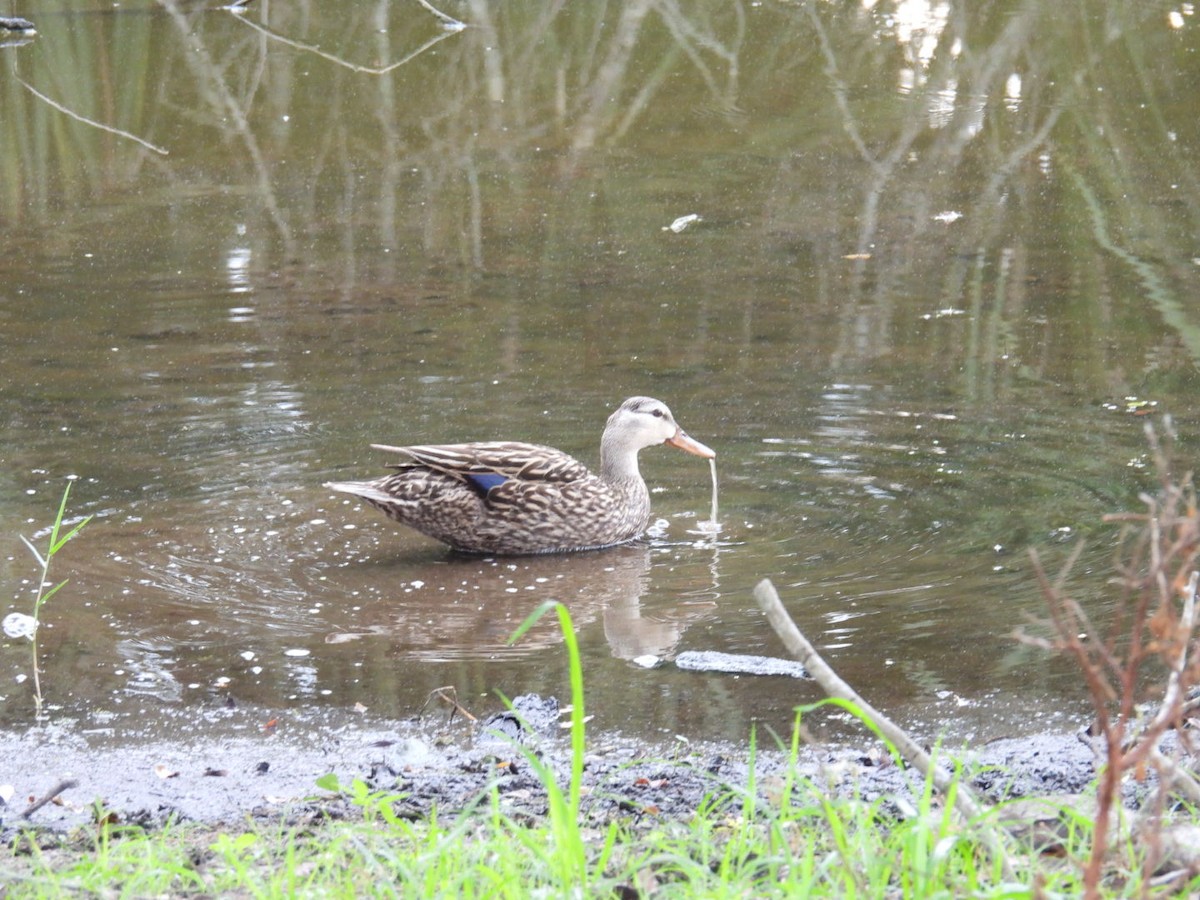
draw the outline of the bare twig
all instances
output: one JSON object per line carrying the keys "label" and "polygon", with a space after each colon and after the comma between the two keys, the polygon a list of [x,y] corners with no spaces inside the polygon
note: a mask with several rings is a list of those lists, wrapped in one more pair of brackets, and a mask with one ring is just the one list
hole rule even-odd
{"label": "bare twig", "polygon": [[422,715],[424,711],[434,700],[439,701],[451,707],[447,724],[451,722],[456,712],[460,714],[472,723],[479,721],[457,701],[456,688],[452,686],[443,686],[431,691],[417,715]]}
{"label": "bare twig", "polygon": [[39,99],[60,112],[78,121],[99,129],[133,141],[160,155],[168,155],[169,151],[129,132],[94,120],[73,111],[42,93],[14,73],[13,77],[25,88]]}
{"label": "bare twig", "polygon": [[54,786],[46,795],[32,803],[21,813],[21,818],[27,819],[35,812],[47,804],[51,802],[66,790],[74,788],[78,786],[78,781],[74,779],[64,779]]}
{"label": "bare twig", "polygon": [[310,53],[356,73],[372,75],[384,75],[402,66],[421,55],[437,44],[466,28],[465,24],[448,17],[443,17],[446,23],[442,32],[428,39],[424,43],[401,58],[382,66],[368,66],[351,62],[337,55],[321,49],[316,46],[284,36],[249,18],[239,17],[238,21],[272,40],[300,51]]}
{"label": "bare twig", "polygon": [[[886,739],[892,743],[902,755],[924,775],[933,777],[935,786],[945,793],[953,782],[950,775],[934,765],[930,756],[900,727],[868,703],[826,663],[819,653],[800,631],[786,611],[770,579],[764,579],[755,587],[754,594],[757,603],[767,616],[769,622],[786,647],[804,666],[829,696],[853,702],[877,726]],[[955,801],[961,813],[971,818],[979,816],[984,809],[966,786],[960,783],[956,785]]]}
{"label": "bare twig", "polygon": [[1149,755],[1149,760],[1158,772],[1165,785],[1195,805],[1200,805],[1200,782],[1190,773],[1183,769],[1174,761],[1154,748]]}
{"label": "bare twig", "polygon": [[448,27],[456,30],[460,30],[467,27],[466,24],[439,10],[433,6],[426,0],[416,0],[419,4],[432,14],[438,18]]}
{"label": "bare twig", "polygon": [[[986,809],[965,783],[953,781],[949,774],[934,764],[930,756],[900,727],[868,703],[826,663],[817,650],[804,636],[786,611],[770,579],[762,579],[754,590],[755,600],[790,653],[799,660],[828,695],[854,703],[906,760],[932,781],[943,796],[952,797],[956,809],[968,820],[978,819]],[[999,862],[1007,878],[1015,877],[1009,861],[1009,855],[995,832],[983,830],[980,838]]]}
{"label": "bare twig", "polygon": [[[1161,856],[1161,820],[1171,792],[1200,803],[1200,783],[1159,748],[1167,732],[1174,729],[1182,745],[1188,740],[1181,727],[1192,708],[1187,694],[1200,677],[1200,650],[1197,646],[1197,558],[1200,554],[1200,522],[1190,473],[1177,479],[1171,464],[1171,454],[1149,422],[1145,432],[1159,479],[1158,493],[1140,495],[1145,511],[1105,516],[1105,521],[1124,523],[1117,566],[1121,589],[1108,636],[1099,634],[1077,601],[1066,595],[1066,577],[1079,552],[1078,548],[1053,582],[1046,575],[1035,553],[1031,554],[1050,617],[1052,636],[1048,640],[1020,636],[1026,642],[1068,655],[1077,662],[1095,711],[1094,740],[1103,762],[1099,772],[1095,826],[1083,875],[1084,896],[1099,896],[1111,842],[1110,824],[1119,805],[1121,784],[1128,775],[1142,778],[1148,766],[1158,773],[1158,786],[1149,804],[1150,814],[1138,835],[1146,851],[1143,864],[1148,880]],[[1161,695],[1152,711],[1142,712],[1144,673],[1156,663],[1166,672]],[[1164,422],[1167,439],[1174,438],[1169,419]]]}

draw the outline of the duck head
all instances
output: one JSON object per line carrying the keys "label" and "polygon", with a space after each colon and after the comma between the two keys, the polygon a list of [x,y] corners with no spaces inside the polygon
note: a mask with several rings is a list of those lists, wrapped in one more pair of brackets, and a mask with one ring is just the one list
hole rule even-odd
{"label": "duck head", "polygon": [[676,422],[669,408],[659,400],[640,396],[627,399],[608,419],[602,440],[602,466],[615,465],[623,469],[630,460],[636,472],[636,453],[644,448],[664,443],[704,458],[714,458],[716,454],[712,449],[690,437]]}

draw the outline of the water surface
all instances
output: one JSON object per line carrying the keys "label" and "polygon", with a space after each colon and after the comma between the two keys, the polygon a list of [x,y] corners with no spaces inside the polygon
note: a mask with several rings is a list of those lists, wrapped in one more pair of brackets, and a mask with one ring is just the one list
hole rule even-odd
{"label": "water surface", "polygon": [[[51,572],[72,581],[45,609],[43,682],[55,716],[114,727],[167,710],[239,701],[281,711],[318,706],[412,716],[433,688],[452,684],[469,707],[494,708],[498,693],[567,694],[561,637],[546,623],[512,647],[506,638],[546,598],[568,603],[578,630],[595,724],[646,736],[744,738],[753,722],[785,730],[795,704],[818,699],[812,684],[638,668],[630,659],[693,650],[782,654],[750,596],[759,578],[772,577],[797,621],[842,673],[878,706],[926,734],[982,738],[1074,723],[1084,704],[1071,667],[1009,637],[1043,606],[1027,551],[1057,568],[1081,539],[1089,542],[1068,583],[1098,617],[1109,608],[1114,532],[1100,521],[1153,484],[1142,426],[1171,412],[1188,453],[1196,434],[1197,290],[1197,23],[1189,8],[1157,3],[781,3],[459,4],[449,11],[469,27],[450,31],[417,4],[269,4],[241,13],[168,3],[96,7],[80,0],[48,12],[16,6],[40,31],[3,47],[0,303],[0,560],[2,613],[31,606],[35,566],[18,535],[43,540],[67,478],[75,477],[70,514],[96,516]],[[386,458],[368,445],[506,438],[552,443],[595,465],[600,431],[611,408],[633,393],[663,398],[689,433],[718,450],[723,532],[716,541],[694,533],[710,507],[705,464],[664,447],[642,454],[659,524],[645,543],[601,553],[507,561],[460,558],[320,485],[382,473]],[[18,727],[32,720],[27,644],[0,643],[0,723]],[[690,213],[701,218],[679,233],[666,226]]]}

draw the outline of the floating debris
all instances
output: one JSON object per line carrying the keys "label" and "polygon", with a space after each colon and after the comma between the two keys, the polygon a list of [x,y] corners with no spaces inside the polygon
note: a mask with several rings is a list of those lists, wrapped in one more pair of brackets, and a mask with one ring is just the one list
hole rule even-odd
{"label": "floating debris", "polygon": [[765,675],[778,675],[806,679],[811,677],[799,662],[778,658],[744,654],[734,654],[712,651],[686,651],[676,656],[675,663],[678,668],[690,671],[717,672],[736,674]]}
{"label": "floating debris", "polygon": [[32,34],[36,33],[36,28],[32,22],[23,18],[17,17],[0,17],[0,29],[28,34]]}
{"label": "floating debris", "polygon": [[669,225],[663,227],[663,231],[670,231],[677,234],[682,232],[692,224],[702,221],[701,217],[696,214],[688,214],[677,218]]}
{"label": "floating debris", "polygon": [[23,613],[15,612],[9,614],[3,619],[2,626],[4,632],[8,637],[15,638],[23,637],[33,639],[39,624],[35,618]]}
{"label": "floating debris", "polygon": [[922,314],[921,319],[928,321],[934,319],[946,318],[951,317],[964,315],[968,314],[966,310],[955,308],[943,308],[931,313]]}
{"label": "floating debris", "polygon": [[1107,401],[1102,404],[1104,409],[1112,411],[1120,411],[1137,416],[1147,415],[1155,411],[1159,401],[1145,399],[1134,396],[1126,396],[1122,402]]}

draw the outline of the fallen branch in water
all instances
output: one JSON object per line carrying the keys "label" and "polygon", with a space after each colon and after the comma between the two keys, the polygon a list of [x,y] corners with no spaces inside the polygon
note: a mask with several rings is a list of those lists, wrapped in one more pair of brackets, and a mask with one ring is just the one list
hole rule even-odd
{"label": "fallen branch in water", "polygon": [[[987,809],[961,780],[954,780],[951,775],[935,764],[930,756],[900,727],[868,703],[826,663],[814,646],[807,640],[786,611],[775,588],[769,579],[763,579],[754,590],[756,602],[766,615],[769,622],[788,650],[804,667],[830,697],[853,703],[906,760],[931,781],[942,795],[952,799],[956,809],[968,820],[978,819]],[[1014,877],[1007,850],[1002,846],[999,836],[1002,832],[983,829],[979,837],[1000,863],[1006,877]]]}
{"label": "fallen branch in water", "polygon": [[129,132],[96,121],[71,110],[37,90],[33,86],[14,74],[15,79],[36,97],[58,111],[75,120],[99,129],[133,141],[160,155],[169,155],[168,150],[151,143]]}
{"label": "fallen branch in water", "polygon": [[[764,579],[755,587],[754,594],[757,603],[766,615],[772,627],[788,649],[829,696],[851,702],[861,709],[865,717],[871,720],[887,740],[892,743],[904,758],[924,775],[932,778],[937,789],[947,794],[953,780],[949,774],[934,764],[930,756],[900,727],[867,702],[827,664],[816,649],[802,634],[785,609],[770,579]],[[963,783],[957,781],[954,785],[955,804],[963,815],[973,819],[982,814],[984,808]]]}
{"label": "fallen branch in water", "polygon": [[[406,64],[424,53],[440,42],[465,29],[466,25],[429,7],[431,11],[443,21],[442,31],[399,59],[382,66],[371,66],[354,63],[315,45],[284,36],[249,18],[239,17],[238,21],[268,38],[300,51],[310,53],[353,72],[372,75],[384,75]],[[244,11],[243,7],[230,7],[235,13]]]}
{"label": "fallen branch in water", "polygon": [[427,0],[416,0],[419,4],[442,21],[443,25],[459,30],[466,28],[465,24],[431,5]]}
{"label": "fallen branch in water", "polygon": [[36,33],[36,28],[32,22],[23,18],[17,17],[0,17],[0,29],[10,31],[14,31],[29,34]]}
{"label": "fallen branch in water", "polygon": [[436,700],[443,702],[450,707],[449,717],[447,721],[448,726],[457,712],[474,724],[478,719],[457,702],[457,691],[454,686],[444,686],[431,691],[418,713],[418,716],[422,715],[427,707]]}

